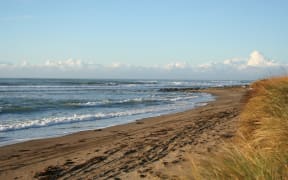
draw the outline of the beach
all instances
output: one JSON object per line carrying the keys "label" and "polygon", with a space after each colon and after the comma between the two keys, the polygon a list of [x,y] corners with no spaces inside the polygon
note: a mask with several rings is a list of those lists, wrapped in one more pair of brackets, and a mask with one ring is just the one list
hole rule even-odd
{"label": "beach", "polygon": [[199,106],[203,106],[214,99],[213,95],[204,92],[196,91],[192,92],[187,90],[197,90],[212,87],[222,87],[238,85],[247,85],[248,81],[234,80],[235,81],[224,80],[220,81],[210,80],[173,80],[109,79],[4,79],[0,79],[0,147],[3,146],[31,140],[63,136],[74,133],[87,130],[101,129],[117,125],[130,123],[140,119],[185,111]]}
{"label": "beach", "polygon": [[215,152],[220,145],[224,142],[232,139],[237,129],[238,116],[240,112],[245,99],[246,88],[242,86],[238,87],[210,88],[198,91],[206,93],[210,93],[216,96],[216,100],[208,103],[208,105],[182,112],[137,120],[136,122],[100,129],[84,131],[60,137],[35,140],[25,142],[6,146],[0,148],[0,179],[109,179],[149,179],[153,178],[168,179],[176,179],[180,177],[188,177],[191,172],[191,158],[200,158],[207,153]]}

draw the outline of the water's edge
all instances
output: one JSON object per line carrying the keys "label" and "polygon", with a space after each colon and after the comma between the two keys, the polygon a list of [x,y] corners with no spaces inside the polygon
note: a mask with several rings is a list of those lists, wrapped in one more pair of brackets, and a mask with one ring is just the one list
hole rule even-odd
{"label": "water's edge", "polygon": [[[132,119],[124,122],[120,122],[117,124],[112,124],[105,126],[104,126],[97,128],[86,129],[78,131],[66,133],[64,133],[61,135],[54,135],[39,137],[23,139],[19,139],[11,141],[7,141],[7,143],[0,142],[0,147],[2,147],[12,145],[19,144],[30,141],[36,140],[40,140],[54,138],[62,137],[87,131],[91,131],[99,129],[104,129],[106,128],[119,126],[137,122],[138,121],[144,121],[149,119],[152,118],[163,116],[172,115],[180,113],[184,113],[207,105],[212,102],[216,100],[216,96],[211,94],[212,93],[206,93],[209,94],[214,99],[204,102],[202,102],[195,106],[191,108],[178,111],[169,112],[157,115],[145,116],[147,117]],[[179,89],[180,91],[183,89]]]}

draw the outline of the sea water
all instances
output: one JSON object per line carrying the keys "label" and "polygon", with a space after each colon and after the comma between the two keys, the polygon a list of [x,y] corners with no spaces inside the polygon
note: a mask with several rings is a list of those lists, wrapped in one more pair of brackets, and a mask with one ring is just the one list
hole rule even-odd
{"label": "sea water", "polygon": [[0,79],[0,146],[28,140],[65,135],[70,133],[93,129],[97,129],[127,123],[143,118],[184,111],[198,106],[202,106],[215,98],[210,94],[197,92],[193,93],[189,92],[174,91],[168,92],[159,90],[165,88],[197,88],[216,87],[248,84],[248,81],[206,81],[184,80],[125,80],[109,79],[105,80],[89,79]]}

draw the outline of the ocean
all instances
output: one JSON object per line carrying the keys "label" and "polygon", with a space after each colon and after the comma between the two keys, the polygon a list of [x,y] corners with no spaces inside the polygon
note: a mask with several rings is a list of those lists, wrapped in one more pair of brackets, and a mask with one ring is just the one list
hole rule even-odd
{"label": "ocean", "polygon": [[246,85],[250,81],[239,81],[173,80],[127,80],[107,79],[103,80],[95,79],[0,79],[0,146],[36,139],[59,136],[81,131],[86,130],[97,129],[132,122],[139,119],[183,111],[204,105],[215,99],[211,94],[203,93],[192,93],[177,91],[160,91],[160,89],[167,88],[196,88],[217,87],[237,85]]}

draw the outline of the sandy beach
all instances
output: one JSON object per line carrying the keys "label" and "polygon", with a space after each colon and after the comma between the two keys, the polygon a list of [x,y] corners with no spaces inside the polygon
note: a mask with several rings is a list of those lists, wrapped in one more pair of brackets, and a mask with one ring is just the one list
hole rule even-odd
{"label": "sandy beach", "polygon": [[223,141],[230,141],[233,137],[237,128],[238,115],[244,102],[245,96],[247,89],[243,87],[229,87],[200,90],[210,93],[216,96],[216,101],[211,102],[205,106],[179,113],[144,119],[131,123],[97,130],[85,131],[61,137],[37,140],[6,146],[0,148],[0,179],[108,179],[176,179],[180,177],[188,177],[191,172],[191,158],[197,158],[209,153],[216,151]]}

